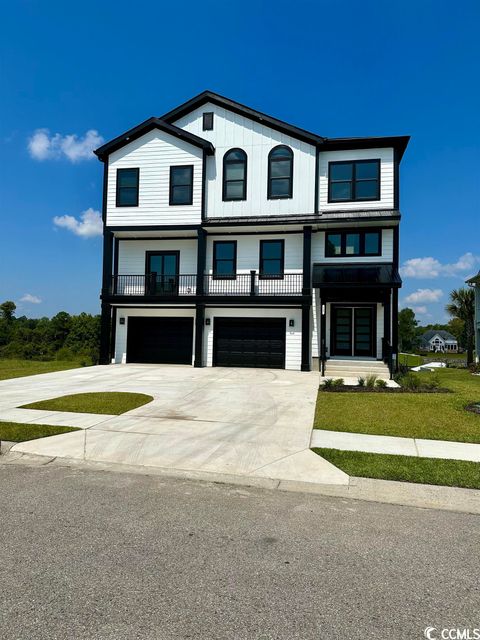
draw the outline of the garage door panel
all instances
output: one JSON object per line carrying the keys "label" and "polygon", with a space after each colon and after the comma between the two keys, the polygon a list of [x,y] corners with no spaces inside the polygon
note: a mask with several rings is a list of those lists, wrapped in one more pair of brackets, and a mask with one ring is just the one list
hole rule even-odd
{"label": "garage door panel", "polygon": [[128,321],[127,342],[127,362],[169,364],[191,364],[192,360],[193,334],[193,318],[177,317],[130,317]]}
{"label": "garage door panel", "polygon": [[286,327],[284,319],[240,318],[216,318],[214,324],[214,365],[223,366],[278,368],[285,368],[285,335]]}

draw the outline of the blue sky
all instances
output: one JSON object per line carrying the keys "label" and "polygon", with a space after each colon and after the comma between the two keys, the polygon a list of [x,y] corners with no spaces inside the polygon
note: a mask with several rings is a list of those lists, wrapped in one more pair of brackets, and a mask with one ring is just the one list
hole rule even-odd
{"label": "blue sky", "polygon": [[479,84],[478,80],[480,8],[478,1],[443,2],[438,0],[354,2],[214,1],[171,3],[86,0],[76,4],[46,0],[18,0],[2,7],[0,109],[0,211],[3,228],[0,237],[0,300],[14,299],[20,312],[35,317],[54,314],[60,310],[98,312],[101,263],[101,237],[95,234],[95,214],[101,207],[102,166],[89,152],[100,137],[108,140],[150,116],[159,115],[207,88],[324,136],[412,135],[401,169],[401,258],[404,280],[400,301],[417,309],[421,321],[445,321],[443,307],[449,291],[480,268]]}

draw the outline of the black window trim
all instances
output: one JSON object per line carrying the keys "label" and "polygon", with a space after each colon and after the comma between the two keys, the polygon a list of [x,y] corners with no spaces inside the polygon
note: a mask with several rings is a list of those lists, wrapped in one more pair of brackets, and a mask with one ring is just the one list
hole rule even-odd
{"label": "black window trim", "polygon": [[[169,189],[169,206],[189,206],[193,204],[193,187],[194,165],[170,165],[170,173],[169,180],[170,178]],[[172,182],[172,175],[175,169],[190,169],[190,184],[180,185],[174,185],[177,186],[190,186],[190,198],[189,202],[177,203],[173,202],[173,190],[174,186]]]}
{"label": "black window trim", "polygon": [[[242,149],[237,147],[238,148],[232,148],[225,152],[223,159],[222,193],[222,200],[226,202],[231,201],[245,201],[247,198],[247,181],[248,159],[246,152]],[[227,182],[238,182],[241,180],[226,180],[226,164],[243,162],[239,160],[228,160],[227,157],[231,152],[240,152],[243,156],[244,171],[243,188],[242,197],[238,198],[228,198],[226,195],[226,188]]]}
{"label": "black window trim", "polygon": [[[334,259],[341,258],[350,258],[363,257],[367,258],[372,257],[382,257],[382,246],[383,236],[381,228],[369,228],[360,229],[356,228],[348,229],[332,229],[325,232],[325,247],[324,251],[325,257]],[[379,246],[379,252],[365,254],[365,233],[377,233],[379,237],[378,248]],[[359,234],[359,253],[347,254],[346,251],[346,236],[349,234]],[[341,253],[329,255],[328,251],[328,235],[341,235]]]}
{"label": "black window trim", "polygon": [[[292,149],[287,145],[282,144],[274,147],[269,151],[268,158],[268,167],[267,190],[267,197],[269,200],[284,199],[289,199],[293,198],[293,172],[294,154]],[[289,153],[290,166],[289,183],[289,195],[273,195],[271,188],[272,181],[276,179],[285,179],[284,177],[280,178],[275,178],[271,176],[271,163],[277,161],[281,161],[281,158],[272,158],[272,153],[279,149],[286,149]]]}
{"label": "black window trim", "polygon": [[[237,240],[219,240],[213,242],[212,275],[214,280],[237,280]],[[216,254],[217,250],[217,246],[222,244],[233,244],[234,246],[233,262],[234,270],[233,268],[234,274],[232,275],[217,274],[217,258]]]}
{"label": "black window trim", "polygon": [[[214,126],[214,114],[213,110],[208,112],[203,112],[202,117],[202,123],[203,131],[208,131],[213,130]],[[211,126],[206,126],[206,121],[207,117],[211,117]]]}
{"label": "black window trim", "polygon": [[149,250],[145,251],[145,277],[155,272],[150,271],[149,266],[151,256],[166,255],[175,255],[177,265],[176,272],[175,276],[178,277],[180,273],[180,250],[163,250],[160,249],[156,250]]}
{"label": "black window trim", "polygon": [[[122,167],[116,169],[116,207],[139,207],[139,173],[140,169],[137,167]],[[132,189],[135,187],[120,187],[120,176],[122,171],[136,171],[136,200],[135,204],[122,204],[119,197],[120,195],[120,188],[125,188]]]}
{"label": "black window trim", "polygon": [[[260,240],[259,247],[259,279],[264,280],[271,279],[280,280],[284,280],[285,260],[285,239],[276,239],[272,238],[270,239]],[[264,260],[263,255],[263,248],[266,243],[273,243],[271,242],[280,243],[281,247],[281,273],[277,275],[267,274],[264,273],[263,264]]]}
{"label": "black window trim", "polygon": [[[362,202],[377,201],[381,200],[381,159],[377,158],[364,158],[366,159],[356,160],[330,161],[328,163],[328,203]],[[356,179],[356,164],[371,163],[373,162],[377,164],[378,179],[377,180],[377,190],[376,197],[372,198],[357,198],[355,193]],[[333,199],[331,193],[331,187],[332,183],[331,176],[331,169],[332,165],[341,165],[344,164],[352,164],[352,177],[351,181],[346,180],[336,181],[339,182],[351,182],[351,191],[352,197],[349,199]],[[368,181],[373,181],[373,179],[369,179]]]}

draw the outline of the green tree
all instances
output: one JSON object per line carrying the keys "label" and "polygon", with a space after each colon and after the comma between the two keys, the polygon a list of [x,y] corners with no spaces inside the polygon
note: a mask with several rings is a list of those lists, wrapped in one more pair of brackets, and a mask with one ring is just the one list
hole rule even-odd
{"label": "green tree", "polygon": [[16,304],[12,301],[6,301],[0,305],[0,312],[1,316],[0,317],[9,322],[13,321],[16,308]]}
{"label": "green tree", "polygon": [[474,333],[474,290],[471,288],[462,288],[454,290],[450,293],[450,302],[444,307],[451,317],[461,319],[465,324],[465,335],[467,354],[467,364],[473,363]]}
{"label": "green tree", "polygon": [[413,310],[409,308],[404,308],[399,312],[398,317],[399,345],[402,351],[413,351],[418,345],[418,338],[416,329],[418,324]]}
{"label": "green tree", "polygon": [[457,340],[460,347],[466,347],[465,334],[465,322],[459,318],[453,318],[448,322],[447,329]]}

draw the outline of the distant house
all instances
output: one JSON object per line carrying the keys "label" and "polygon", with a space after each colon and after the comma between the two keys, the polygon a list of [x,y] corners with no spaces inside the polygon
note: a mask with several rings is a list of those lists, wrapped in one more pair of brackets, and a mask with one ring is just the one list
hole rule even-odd
{"label": "distant house", "polygon": [[447,353],[454,353],[458,352],[458,342],[456,338],[446,330],[428,330],[422,335],[420,343],[420,348],[425,351]]}
{"label": "distant house", "polygon": [[474,327],[475,345],[476,361],[479,362],[480,358],[480,270],[479,273],[475,276],[466,281],[470,286],[474,287],[475,293],[475,308]]}

